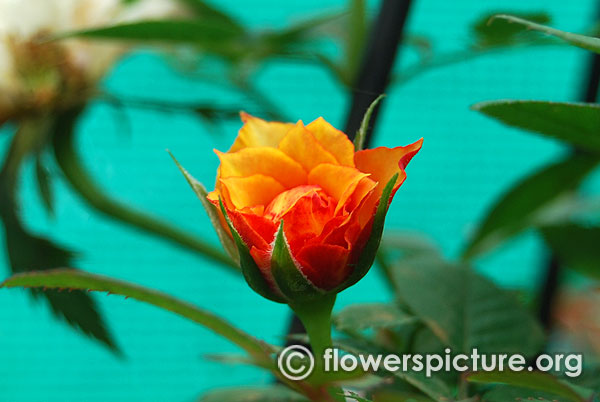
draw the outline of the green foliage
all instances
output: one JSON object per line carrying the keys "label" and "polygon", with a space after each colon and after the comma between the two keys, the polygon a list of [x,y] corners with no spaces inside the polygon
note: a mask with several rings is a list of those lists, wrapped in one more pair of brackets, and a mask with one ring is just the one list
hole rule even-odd
{"label": "green foliage", "polygon": [[310,400],[297,393],[283,386],[277,385],[265,387],[242,387],[227,389],[220,389],[208,392],[200,398],[200,402],[304,402]]}
{"label": "green foliage", "polygon": [[87,172],[74,148],[75,125],[80,114],[80,110],[73,110],[57,115],[56,123],[53,128],[52,145],[56,161],[65,178],[72,187],[83,199],[89,206],[111,218],[145,232],[159,237],[196,252],[224,265],[232,268],[236,266],[229,257],[218,250],[214,246],[194,235],[184,232],[179,229],[146,214],[121,203],[111,198],[98,186]]}
{"label": "green foliage", "polygon": [[[477,45],[481,47],[504,46],[518,43],[524,40],[522,28],[506,20],[493,18],[497,13],[493,13],[484,16],[474,24],[473,29]],[[534,13],[520,14],[519,16],[524,19],[541,24],[549,23],[552,20],[548,14],[541,12],[539,13]]]}
{"label": "green foliage", "polygon": [[350,305],[337,314],[334,318],[334,325],[340,331],[352,331],[368,329],[394,328],[415,322],[415,318],[394,305],[381,303],[362,304]]}
{"label": "green foliage", "polygon": [[423,256],[403,260],[394,266],[393,276],[399,296],[405,305],[435,333],[437,337],[455,353],[463,352],[469,354],[476,347],[480,353],[520,353],[530,357],[540,351],[544,340],[542,329],[532,316],[508,293],[467,267],[453,265],[437,259]]}
{"label": "green foliage", "polygon": [[63,39],[75,37],[91,39],[148,41],[193,44],[211,48],[220,44],[224,44],[238,37],[243,31],[234,28],[229,24],[224,24],[209,20],[204,21],[196,20],[155,20],[151,21],[143,21],[64,33],[55,39]]}
{"label": "green foliage", "polygon": [[49,215],[53,216],[54,210],[53,194],[51,178],[47,168],[42,160],[41,154],[40,156],[39,153],[35,159],[35,175],[39,193],[45,207]]}
{"label": "green foliage", "polygon": [[598,244],[600,237],[600,228],[596,227],[588,227],[573,223],[559,225],[542,227],[541,232],[546,242],[550,247],[561,263],[586,275],[596,279],[600,279],[600,248]]}
{"label": "green foliage", "polygon": [[592,156],[577,154],[547,166],[522,180],[509,190],[494,204],[480,224],[465,250],[463,256],[465,258],[470,258],[489,249],[505,240],[538,223],[547,223],[553,219],[547,213],[564,197],[576,189],[582,181],[598,164],[598,157]]}
{"label": "green foliage", "polygon": [[554,377],[548,374],[539,372],[512,372],[507,371],[503,372],[483,372],[473,373],[468,376],[468,382],[488,384],[505,384],[520,387],[552,394],[563,398],[567,401],[576,402],[581,402],[585,401],[584,397],[578,394],[575,390],[565,383],[558,380]]}
{"label": "green foliage", "polygon": [[29,288],[41,288],[63,290],[68,289],[90,291],[106,292],[110,294],[119,295],[153,305],[160,308],[174,313],[199,324],[237,345],[255,358],[267,360],[268,354],[272,351],[271,347],[209,312],[201,309],[160,292],[118,280],[75,270],[62,269],[16,275],[3,282],[0,287],[12,288],[16,287]]}
{"label": "green foliage", "polygon": [[377,106],[385,96],[384,94],[381,94],[373,101],[365,113],[361,122],[360,128],[356,134],[354,141],[354,146],[356,151],[360,151],[364,148],[367,132],[368,132],[370,119],[373,112]]}
{"label": "green foliage", "polygon": [[502,101],[485,102],[474,105],[473,109],[508,125],[545,135],[562,141],[573,146],[589,152],[600,152],[600,110],[600,105],[580,103],[565,103],[559,102],[502,100]]}
{"label": "green foliage", "polygon": [[[41,166],[39,155],[52,133],[52,125],[46,119],[33,119],[23,121],[14,134],[0,170],[0,216],[4,229],[4,239],[6,246],[8,263],[13,274],[64,267],[73,267],[74,254],[50,239],[30,232],[21,220],[18,192],[22,166],[29,156],[37,156],[37,179],[42,196],[47,195],[47,205],[51,209],[49,177]],[[77,291],[67,294],[60,294],[56,292],[41,292],[32,289],[31,294],[38,300],[46,300],[54,315],[82,333],[101,342],[111,350],[118,353],[118,347],[109,332],[93,300],[88,294]]]}
{"label": "green foliage", "polygon": [[207,199],[208,193],[204,186],[198,181],[184,168],[179,163],[171,153],[169,152],[173,160],[200,201],[210,219],[212,225],[217,234],[222,245],[225,250],[235,263],[237,265],[239,265],[239,257],[235,243],[226,232],[222,225],[218,209]]}
{"label": "green foliage", "polygon": [[316,288],[304,275],[292,257],[284,232],[284,223],[282,219],[275,238],[271,260],[271,270],[274,279],[278,287],[286,298],[297,303],[302,303],[302,300],[306,300],[318,298],[322,295],[322,290]]}
{"label": "green foliage", "polygon": [[[531,21],[511,15],[500,14],[493,17],[495,19],[507,20],[508,22],[518,24],[526,28],[544,33],[561,39],[574,46],[575,46],[598,53],[600,53],[600,39],[592,37],[563,31],[556,29]],[[538,21],[543,23],[544,21]]]}

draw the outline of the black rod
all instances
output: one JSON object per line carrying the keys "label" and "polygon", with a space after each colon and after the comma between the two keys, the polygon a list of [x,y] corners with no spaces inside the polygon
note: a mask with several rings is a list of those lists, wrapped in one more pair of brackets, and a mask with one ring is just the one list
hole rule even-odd
{"label": "black rod", "polygon": [[[361,66],[356,77],[356,81],[352,89],[352,102],[347,117],[345,132],[353,140],[362,122],[363,115],[373,101],[386,90],[395,61],[405,25],[411,6],[411,0],[384,0],[378,15],[372,27],[369,39],[366,46]],[[364,146],[368,147],[377,118],[379,106],[372,114]]]}
{"label": "black rod", "polygon": [[[560,279],[562,270],[562,266],[561,262],[556,255],[552,254],[549,258],[547,265],[545,278],[540,290],[539,303],[539,310],[538,312],[540,321],[546,330],[550,330],[553,325],[553,309],[557,298],[557,294],[560,288]],[[586,78],[581,90],[580,100],[587,103],[596,103],[598,100],[598,95],[600,87],[600,54],[594,53],[589,56],[586,74]],[[600,0],[598,3],[597,17],[600,21]]]}
{"label": "black rod", "polygon": [[[364,51],[362,63],[352,90],[352,101],[347,120],[345,131],[350,139],[354,138],[360,126],[364,113],[373,101],[386,90],[394,64],[404,28],[412,1],[408,0],[383,0],[379,13],[372,26],[368,41]],[[288,330],[288,335],[305,334],[305,328],[294,313],[291,318]],[[365,141],[365,147],[369,146],[377,119],[378,106],[371,116],[369,129]],[[297,343],[291,339],[288,344]]]}

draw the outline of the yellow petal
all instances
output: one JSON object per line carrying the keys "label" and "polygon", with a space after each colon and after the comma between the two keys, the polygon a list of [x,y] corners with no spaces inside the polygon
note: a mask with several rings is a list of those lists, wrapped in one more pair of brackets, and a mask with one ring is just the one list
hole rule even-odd
{"label": "yellow petal", "polygon": [[232,177],[219,179],[222,186],[222,191],[233,207],[239,210],[247,207],[264,206],[268,204],[279,194],[286,190],[281,184],[271,177],[259,174],[246,177]]}
{"label": "yellow petal", "polygon": [[232,153],[223,153],[215,150],[221,161],[220,170],[220,178],[235,177],[245,177],[260,174],[271,177],[287,188],[295,187],[299,185],[306,184],[307,174],[299,163],[295,161],[278,149],[262,147],[258,148],[245,148],[239,151]]}
{"label": "yellow petal", "polygon": [[[324,191],[338,202],[335,212],[336,213],[341,209],[352,196],[358,185],[363,181],[371,182],[369,187],[374,188],[377,184],[370,179],[368,174],[363,173],[352,167],[330,164],[321,164],[316,167],[309,173],[308,180],[309,184],[315,184],[320,186]],[[367,186],[362,185],[360,188],[364,195],[369,191]]]}
{"label": "yellow petal", "polygon": [[281,141],[279,145],[279,149],[302,165],[307,172],[311,170],[316,166],[322,163],[328,163],[337,164],[335,157],[324,149],[311,132],[306,129],[300,120],[286,135]]}
{"label": "yellow petal", "polygon": [[282,139],[290,129],[294,127],[293,123],[272,122],[268,122],[259,118],[250,115],[242,111],[240,115],[244,124],[240,130],[236,139],[229,152],[234,152],[249,147],[271,147],[276,148]]}
{"label": "yellow petal", "polygon": [[323,147],[326,150],[334,156],[339,164],[347,166],[354,166],[354,145],[342,131],[336,129],[321,117],[307,125],[306,128],[311,131],[317,140]]}

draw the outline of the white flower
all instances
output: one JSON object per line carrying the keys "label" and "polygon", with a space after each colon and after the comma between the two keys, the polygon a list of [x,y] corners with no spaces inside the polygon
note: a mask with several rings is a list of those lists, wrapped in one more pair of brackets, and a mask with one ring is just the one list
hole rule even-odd
{"label": "white flower", "polygon": [[[0,125],[2,121],[3,110],[18,107],[17,103],[27,91],[31,91],[31,82],[26,82],[19,68],[24,63],[39,63],[39,69],[45,68],[35,53],[37,48],[32,50],[25,47],[32,44],[42,35],[72,31],[147,19],[156,19],[183,15],[184,11],[178,0],[141,0],[126,2],[119,0],[0,0]],[[65,63],[78,79],[91,86],[104,75],[117,58],[127,49],[124,45],[116,42],[106,43],[76,39],[48,43],[47,46],[52,46],[66,59],[56,63],[56,55],[49,63],[61,64]],[[19,60],[28,56],[32,56],[32,60]]]}

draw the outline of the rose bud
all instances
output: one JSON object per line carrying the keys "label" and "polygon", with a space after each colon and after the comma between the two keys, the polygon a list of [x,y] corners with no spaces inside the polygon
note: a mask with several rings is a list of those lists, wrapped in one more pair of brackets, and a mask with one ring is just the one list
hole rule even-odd
{"label": "rose bud", "polygon": [[207,195],[219,215],[221,241],[225,242],[226,249],[235,250],[244,276],[254,291],[271,300],[287,303],[315,299],[327,294],[334,294],[354,284],[365,275],[373,263],[381,238],[385,216],[392,198],[405,179],[405,167],[422,146],[422,139],[405,147],[388,148],[382,147],[355,152],[355,147],[345,134],[320,118],[305,126],[300,120],[297,124],[265,121],[241,112],[243,125],[236,140],[227,153],[216,151],[221,163],[217,174],[216,189]]}

